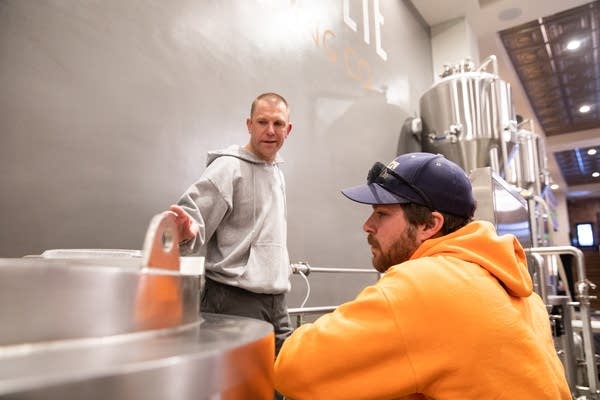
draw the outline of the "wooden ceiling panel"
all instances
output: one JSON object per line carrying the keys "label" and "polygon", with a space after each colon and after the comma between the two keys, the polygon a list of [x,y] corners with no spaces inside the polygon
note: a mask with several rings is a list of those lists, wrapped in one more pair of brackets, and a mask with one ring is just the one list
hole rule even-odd
{"label": "wooden ceiling panel", "polygon": [[[599,55],[600,37],[600,1],[594,1],[578,7],[499,32],[503,44],[546,136],[558,135],[600,127],[600,59]],[[599,178],[593,178],[590,171],[600,169],[599,156],[588,156],[582,148],[555,153],[555,157],[568,186],[599,182]],[[568,48],[568,44],[575,39],[579,40],[579,47],[573,50]],[[586,103],[592,108],[586,113],[579,112],[579,108]]]}

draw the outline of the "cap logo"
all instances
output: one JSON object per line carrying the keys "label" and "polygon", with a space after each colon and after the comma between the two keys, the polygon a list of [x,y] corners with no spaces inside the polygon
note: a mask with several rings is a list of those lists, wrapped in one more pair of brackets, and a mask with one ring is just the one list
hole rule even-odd
{"label": "cap logo", "polygon": [[400,164],[397,161],[393,160],[387,165],[387,168],[394,170],[395,170],[395,168]]}

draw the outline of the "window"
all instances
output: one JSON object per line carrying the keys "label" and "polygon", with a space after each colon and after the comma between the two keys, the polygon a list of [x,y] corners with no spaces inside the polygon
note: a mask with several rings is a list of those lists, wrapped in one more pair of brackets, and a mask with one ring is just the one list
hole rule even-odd
{"label": "window", "polygon": [[589,222],[584,223],[576,223],[576,230],[577,246],[581,247],[594,246],[595,244],[595,237],[593,229],[593,223]]}

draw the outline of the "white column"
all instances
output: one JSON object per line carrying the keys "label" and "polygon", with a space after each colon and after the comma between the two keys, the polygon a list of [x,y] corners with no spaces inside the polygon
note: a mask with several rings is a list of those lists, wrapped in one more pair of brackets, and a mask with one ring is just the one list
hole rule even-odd
{"label": "white column", "polygon": [[440,23],[431,27],[431,40],[433,71],[433,82],[439,81],[439,75],[443,70],[443,64],[456,64],[461,62],[468,57],[474,62],[476,66],[480,63],[477,39],[471,27],[465,17],[460,17]]}

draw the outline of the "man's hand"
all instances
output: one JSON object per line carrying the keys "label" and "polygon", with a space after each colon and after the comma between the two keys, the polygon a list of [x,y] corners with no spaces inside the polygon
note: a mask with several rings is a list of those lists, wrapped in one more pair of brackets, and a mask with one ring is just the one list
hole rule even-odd
{"label": "man's hand", "polygon": [[180,242],[192,239],[198,234],[199,230],[199,224],[180,206],[175,204],[170,206],[170,211],[166,211],[175,214],[175,223],[176,221],[179,237]]}

